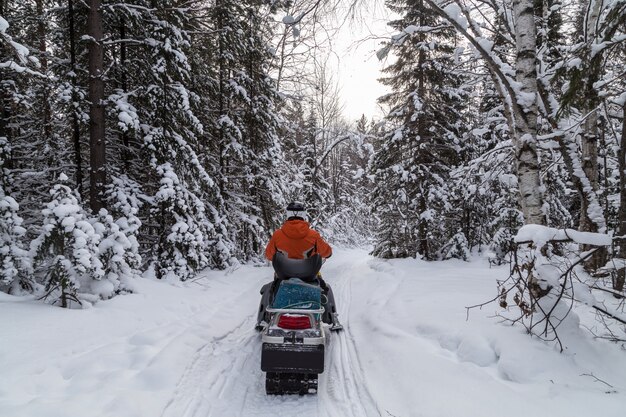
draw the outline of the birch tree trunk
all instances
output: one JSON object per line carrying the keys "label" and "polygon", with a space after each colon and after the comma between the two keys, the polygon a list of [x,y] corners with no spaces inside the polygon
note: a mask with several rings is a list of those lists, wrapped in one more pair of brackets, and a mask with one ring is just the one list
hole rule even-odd
{"label": "birch tree trunk", "polygon": [[87,25],[90,38],[89,47],[89,89],[90,111],[89,129],[90,133],[90,207],[95,214],[104,206],[104,189],[106,181],[105,134],[104,82],[103,77],[103,52],[102,45],[103,31],[101,7],[101,0],[89,0],[89,9]]}
{"label": "birch tree trunk", "polygon": [[[598,190],[598,151],[597,147],[598,137],[598,96],[593,84],[600,78],[601,61],[591,56],[591,46],[597,41],[597,32],[596,28],[600,11],[601,1],[590,0],[585,18],[584,37],[587,48],[585,68],[586,68],[583,89],[583,115],[586,116],[582,126],[583,130],[581,135],[582,167],[589,181],[589,185],[594,192]],[[594,209],[595,205],[590,204],[589,198],[583,193],[579,229],[583,231],[596,232],[605,232],[606,227],[604,220],[598,219],[599,213],[589,213],[590,209]]]}
{"label": "birch tree trunk", "polygon": [[522,210],[527,224],[546,224],[546,217],[543,211],[543,195],[541,185],[539,160],[537,150],[537,116],[538,112],[537,99],[538,92],[536,62],[536,30],[532,0],[513,0],[513,10],[515,21],[515,36],[517,53],[516,64],[516,78],[521,87],[511,99],[516,99],[519,106],[514,106],[514,133],[517,171]]}
{"label": "birch tree trunk", "polygon": [[[520,204],[527,224],[546,224],[546,216],[543,210],[543,195],[540,178],[540,169],[537,145],[538,88],[536,63],[537,49],[537,32],[534,16],[533,0],[513,0],[514,29],[517,53],[516,62],[516,82],[515,86],[506,74],[506,70],[493,57],[490,50],[486,49],[480,41],[483,35],[472,25],[467,26],[460,23],[458,17],[450,14],[444,10],[444,2],[440,0],[423,0],[460,32],[476,49],[485,61],[495,82],[495,86],[502,98],[515,146],[516,166],[520,195]],[[456,0],[459,9],[468,21],[472,20],[469,13],[460,1]]]}
{"label": "birch tree trunk", "polygon": [[[587,192],[583,192],[581,196],[581,207],[579,231],[606,233],[606,223],[603,211],[597,199],[598,181],[598,139],[599,135],[598,122],[598,112],[597,108],[600,102],[596,89],[594,85],[600,78],[600,73],[602,69],[602,54],[591,55],[592,46],[600,41],[597,26],[603,0],[590,0],[585,17],[584,39],[587,46],[584,66],[585,70],[585,75],[583,83],[583,103],[582,108],[585,119],[582,126],[583,130],[580,136],[581,146],[581,160],[583,170],[589,181]],[[594,270],[605,265],[607,250],[598,250],[585,264],[586,268]],[[588,245],[582,245],[581,249],[585,251],[592,248]]]}

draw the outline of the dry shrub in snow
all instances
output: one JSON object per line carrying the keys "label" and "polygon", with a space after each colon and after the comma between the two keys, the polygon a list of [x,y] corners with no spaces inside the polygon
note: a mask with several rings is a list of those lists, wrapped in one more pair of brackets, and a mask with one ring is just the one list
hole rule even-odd
{"label": "dry shrub in snow", "polygon": [[[590,274],[584,267],[585,262],[594,256],[597,251],[604,250],[612,244],[612,238],[606,234],[580,232],[569,229],[556,229],[535,225],[522,226],[515,239],[515,246],[509,277],[498,283],[498,296],[491,301],[497,300],[506,311],[498,315],[505,320],[512,323],[521,323],[529,333],[547,341],[555,341],[562,351],[566,346],[568,338],[580,331],[580,319],[578,313],[593,312],[599,325],[594,328],[589,328],[596,336],[616,341],[626,341],[626,315],[624,311],[624,293],[613,290],[610,286],[610,280],[604,278],[608,277],[616,270],[608,265],[598,273]],[[579,248],[583,245],[592,249],[583,251]]]}

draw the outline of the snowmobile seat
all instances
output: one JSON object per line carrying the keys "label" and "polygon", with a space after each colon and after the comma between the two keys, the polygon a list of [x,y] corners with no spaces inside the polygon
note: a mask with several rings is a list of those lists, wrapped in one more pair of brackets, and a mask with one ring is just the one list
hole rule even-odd
{"label": "snowmobile seat", "polygon": [[298,278],[306,282],[311,283],[316,282],[318,273],[322,266],[322,258],[318,253],[308,258],[302,259],[291,259],[281,252],[277,252],[273,257],[272,264],[278,279],[283,280],[291,278]]}

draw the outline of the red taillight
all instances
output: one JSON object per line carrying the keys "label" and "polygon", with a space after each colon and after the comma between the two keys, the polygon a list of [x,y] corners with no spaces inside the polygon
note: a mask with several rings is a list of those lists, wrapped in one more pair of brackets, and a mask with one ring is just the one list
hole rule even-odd
{"label": "red taillight", "polygon": [[296,330],[307,329],[311,328],[311,322],[309,316],[305,315],[286,314],[282,314],[279,318],[277,325],[281,328],[285,329]]}

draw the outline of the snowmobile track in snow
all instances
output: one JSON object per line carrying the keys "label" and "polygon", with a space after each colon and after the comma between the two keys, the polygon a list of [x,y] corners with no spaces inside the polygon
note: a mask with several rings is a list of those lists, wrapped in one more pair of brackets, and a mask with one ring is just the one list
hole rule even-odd
{"label": "snowmobile track in snow", "polygon": [[[334,284],[339,301],[340,318],[345,322],[344,330],[337,333],[326,330],[329,337],[325,372],[321,375],[317,395],[300,396],[296,395],[272,396],[265,395],[265,374],[260,370],[261,342],[259,334],[253,330],[255,314],[239,317],[235,328],[219,337],[212,339],[197,351],[180,380],[173,397],[163,411],[162,417],[212,417],[251,416],[266,417],[270,416],[327,417],[372,417],[382,415],[368,389],[364,371],[358,355],[357,343],[349,327],[349,318],[353,275],[351,265],[331,265],[327,270]],[[245,293],[258,292],[258,288],[246,288]],[[255,308],[245,308],[242,313],[250,313]],[[215,320],[220,320],[221,313],[217,312]],[[230,311],[231,316],[238,313]]]}
{"label": "snowmobile track in snow", "polygon": [[[172,399],[162,413],[162,417],[200,417],[211,416],[215,403],[214,399],[222,397],[231,379],[228,375],[236,372],[245,365],[249,355],[244,354],[251,349],[250,345],[256,342],[257,336],[250,327],[253,316],[251,315],[244,320],[241,324],[230,332],[212,340],[201,348],[196,354],[179,382]],[[242,355],[237,355],[236,349]]]}
{"label": "snowmobile track in snow", "polygon": [[331,408],[325,412],[329,416],[335,416],[340,415],[345,416],[362,417],[381,416],[380,412],[374,400],[367,387],[367,383],[363,368],[359,358],[355,339],[350,330],[350,309],[352,294],[352,271],[345,274],[339,274],[338,279],[339,284],[335,292],[339,294],[340,303],[338,307],[341,319],[345,322],[344,331],[332,334],[330,350],[330,368],[327,372],[327,376],[323,380],[321,389],[325,391],[321,398],[328,396],[324,403],[324,408]]}

